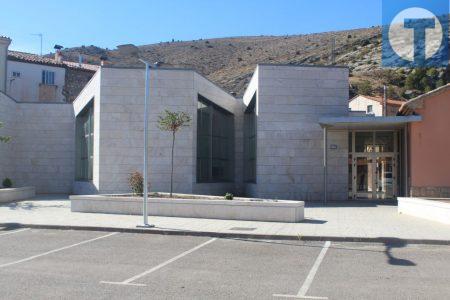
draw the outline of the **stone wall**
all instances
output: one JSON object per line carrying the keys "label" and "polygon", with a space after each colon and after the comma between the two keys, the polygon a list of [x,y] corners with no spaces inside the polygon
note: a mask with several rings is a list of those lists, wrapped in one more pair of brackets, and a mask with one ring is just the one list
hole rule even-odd
{"label": "stone wall", "polygon": [[15,164],[15,180],[19,186],[36,186],[36,193],[71,193],[74,176],[74,129],[75,131],[73,108],[71,104],[59,103],[18,103],[16,114],[16,129],[13,137],[14,141],[14,145],[13,160]]}
{"label": "stone wall", "polygon": [[[326,116],[346,116],[348,112],[348,70],[344,68],[264,65],[258,65],[257,102],[257,185],[249,188],[251,196],[269,198],[309,200],[317,201],[323,199],[323,132],[318,122],[319,117]],[[346,200],[348,170],[347,159],[343,156],[347,153],[347,134],[330,132],[329,137],[331,142],[338,145],[336,151],[329,150],[329,200]]]}
{"label": "stone wall", "polygon": [[[0,136],[13,136],[16,118],[16,107],[17,103],[7,96],[0,91],[0,121],[4,127],[0,129]],[[12,141],[9,143],[0,143],[0,188],[2,180],[7,177],[13,179],[14,171],[14,164],[12,158],[13,149],[13,145]]]}
{"label": "stone wall", "polygon": [[24,103],[16,102],[0,92],[0,119],[6,126],[1,134],[11,136],[11,142],[6,145],[0,145],[0,178],[9,177],[13,180],[15,186],[36,186],[36,193],[71,193],[74,174],[74,117],[72,105],[61,103]]}
{"label": "stone wall", "polygon": [[450,187],[420,187],[412,186],[410,192],[410,196],[413,197],[420,197],[439,198],[450,198]]}
{"label": "stone wall", "polygon": [[66,98],[66,102],[72,103],[84,88],[91,79],[95,72],[78,69],[67,68],[65,75],[65,85],[63,91],[63,93]]}

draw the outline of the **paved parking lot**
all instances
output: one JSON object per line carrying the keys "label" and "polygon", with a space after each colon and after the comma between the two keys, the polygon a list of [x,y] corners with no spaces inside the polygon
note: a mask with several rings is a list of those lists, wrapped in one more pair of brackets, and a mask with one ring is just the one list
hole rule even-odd
{"label": "paved parking lot", "polygon": [[0,299],[198,299],[281,299],[285,298],[348,299],[442,299],[450,294],[450,246],[408,245],[397,243],[389,245],[377,244],[246,240],[200,237],[81,231],[23,229],[0,229]]}

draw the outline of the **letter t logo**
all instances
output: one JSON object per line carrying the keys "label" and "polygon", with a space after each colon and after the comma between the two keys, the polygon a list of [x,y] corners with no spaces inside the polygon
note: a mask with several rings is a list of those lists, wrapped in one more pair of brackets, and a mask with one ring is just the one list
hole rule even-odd
{"label": "letter t logo", "polygon": [[426,59],[426,29],[431,28],[435,28],[435,19],[431,18],[423,18],[419,19],[404,19],[404,28],[413,29],[414,31],[414,62],[419,65],[424,64]]}

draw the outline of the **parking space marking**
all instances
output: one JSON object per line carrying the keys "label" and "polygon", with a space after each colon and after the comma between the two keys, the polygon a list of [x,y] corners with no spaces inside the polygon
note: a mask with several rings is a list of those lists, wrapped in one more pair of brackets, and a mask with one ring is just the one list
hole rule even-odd
{"label": "parking space marking", "polygon": [[23,228],[25,229],[21,229],[8,232],[4,233],[0,233],[0,236],[12,234],[25,231],[30,230],[30,228]]}
{"label": "parking space marking", "polygon": [[43,253],[28,257],[27,258],[11,262],[0,265],[0,268],[3,268],[18,264],[25,262],[44,256],[58,252],[78,246],[82,245],[98,240],[109,237],[118,233],[119,232],[113,232],[102,236],[87,240],[77,243],[66,246],[56,249],[48,251]]}
{"label": "parking space marking", "polygon": [[132,277],[121,282],[101,281],[99,282],[105,284],[119,285],[140,286],[146,286],[146,284],[133,283],[133,281],[135,281],[151,273],[156,271],[181,258],[217,240],[217,238],[213,238],[197,246],[178,255],[152,268],[139,274]]}
{"label": "parking space marking", "polygon": [[308,274],[308,275],[299,291],[296,295],[274,294],[273,297],[286,298],[309,299],[329,299],[326,297],[306,296],[306,294],[310,287],[314,279],[319,267],[323,260],[331,244],[331,242],[330,241],[326,241],[323,246],[320,252]]}

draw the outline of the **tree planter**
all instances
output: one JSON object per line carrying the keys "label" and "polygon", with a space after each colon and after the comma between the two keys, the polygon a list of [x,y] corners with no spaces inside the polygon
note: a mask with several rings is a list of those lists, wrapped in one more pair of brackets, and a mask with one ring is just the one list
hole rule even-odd
{"label": "tree planter", "polygon": [[0,203],[5,203],[12,202],[29,199],[34,197],[35,195],[35,188],[33,187],[22,187],[20,188],[14,188],[0,189]]}
{"label": "tree planter", "polygon": [[[149,215],[156,216],[199,218],[237,220],[262,221],[285,222],[298,222],[304,219],[304,201],[267,200],[253,199],[249,198],[236,200],[196,199],[187,199],[149,198],[148,207]],[[70,196],[71,204],[71,211],[76,212],[104,213],[119,214],[138,215],[142,214],[142,197],[106,195],[86,195],[78,196]]]}

